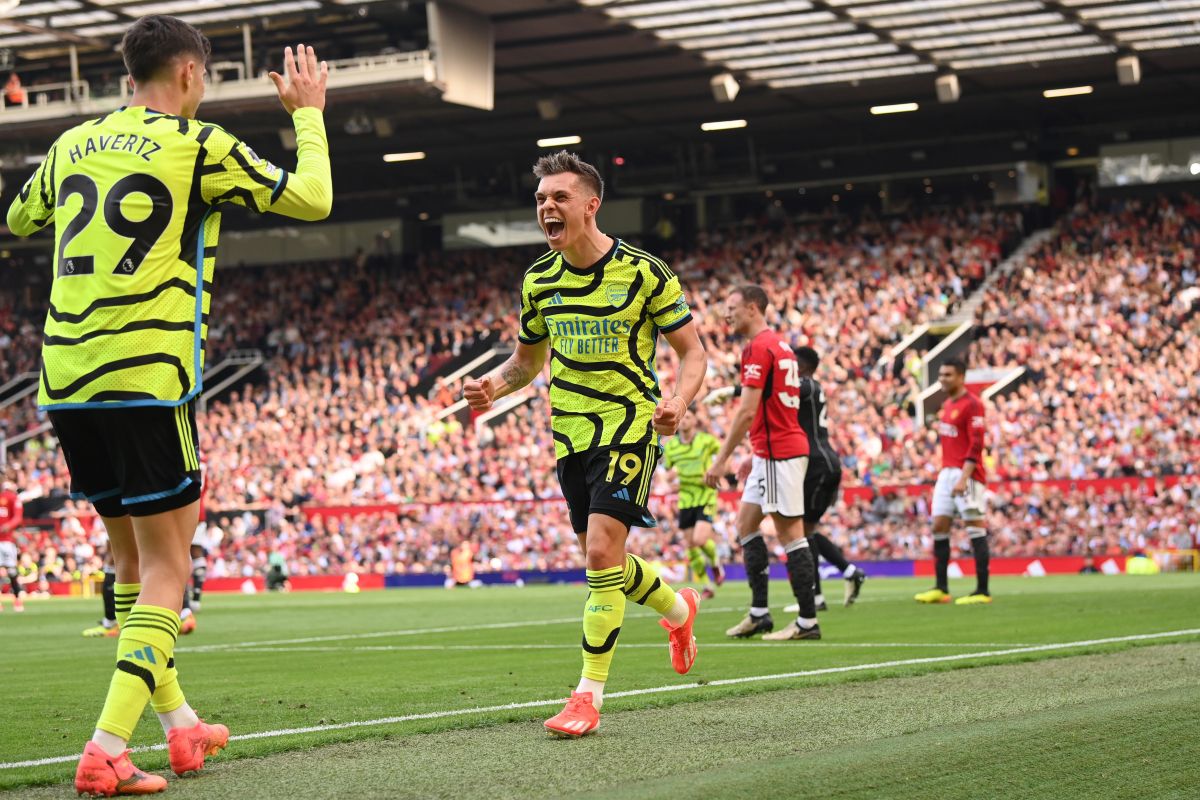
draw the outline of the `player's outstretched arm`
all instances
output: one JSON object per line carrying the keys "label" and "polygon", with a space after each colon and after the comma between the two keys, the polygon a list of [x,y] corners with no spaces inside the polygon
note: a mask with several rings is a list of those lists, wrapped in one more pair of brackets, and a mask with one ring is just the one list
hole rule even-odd
{"label": "player's outstretched arm", "polygon": [[53,176],[49,173],[52,169],[55,152],[53,147],[49,154],[38,167],[14,199],[7,213],[7,225],[14,235],[22,237],[29,236],[45,227],[52,220],[55,206]]}
{"label": "player's outstretched arm", "polygon": [[512,356],[497,368],[478,379],[465,382],[464,396],[472,410],[485,411],[490,409],[495,401],[526,386],[538,375],[545,363],[548,350],[548,339],[531,344],[519,341]]}
{"label": "player's outstretched arm", "polygon": [[674,395],[663,400],[656,409],[653,420],[655,431],[662,435],[673,435],[691,403],[701,388],[707,369],[707,357],[694,322],[689,322],[679,328],[665,333],[668,342],[680,358],[680,368]]}
{"label": "player's outstretched arm", "polygon": [[284,77],[274,71],[269,74],[276,87],[282,107],[292,117],[297,139],[297,166],[295,172],[286,176],[286,185],[269,210],[289,217],[309,221],[321,220],[328,216],[332,207],[333,193],[328,147],[323,119],[328,75],[327,62],[318,62],[314,49],[300,44],[294,55],[290,46],[284,50]]}

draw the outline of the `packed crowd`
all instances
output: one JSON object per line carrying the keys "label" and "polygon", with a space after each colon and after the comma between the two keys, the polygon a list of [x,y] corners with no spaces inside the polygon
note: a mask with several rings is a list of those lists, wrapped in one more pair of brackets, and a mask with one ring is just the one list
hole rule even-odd
{"label": "packed crowd", "polygon": [[[211,543],[209,578],[263,576],[274,562],[289,576],[350,573],[447,574],[451,550],[464,540],[472,542],[477,570],[488,571],[579,569],[584,565],[562,500],[432,504],[308,518],[277,503],[263,510],[210,514],[207,535]],[[1026,493],[1003,485],[989,492],[992,553],[993,557],[1060,555],[1117,557],[1136,552],[1200,548],[1200,485],[1199,481],[1150,494],[1136,488],[1059,490],[1039,486]],[[841,546],[851,561],[925,558],[931,550],[927,497],[875,492],[869,497],[844,498],[826,517],[823,531]],[[32,566],[35,552],[43,553],[41,582],[72,581],[101,570],[104,545],[103,527],[93,517],[69,514],[61,520],[61,534],[44,533],[30,540],[24,559]],[[667,499],[652,503],[660,524],[655,529],[635,529],[630,548],[649,559],[676,564],[686,562],[686,553]],[[723,499],[716,521],[719,549],[730,559],[737,502]],[[958,557],[970,559],[969,543],[963,539]]]}
{"label": "packed crowd", "polygon": [[[487,425],[474,425],[466,412],[444,414],[459,392],[438,375],[493,344],[510,344],[516,331],[514,288],[532,252],[441,254],[405,268],[357,260],[279,270],[231,269],[219,273],[208,363],[235,349],[258,348],[267,359],[256,380],[210,402],[201,425],[210,510],[258,508],[231,531],[219,560],[230,575],[256,569],[274,545],[297,573],[332,569],[349,561],[371,569],[436,570],[450,546],[465,534],[481,544],[484,564],[566,566],[578,559],[559,503],[543,376],[528,391],[530,401]],[[1028,366],[1026,383],[992,402],[988,467],[997,477],[1074,478],[1194,471],[1200,449],[1200,318],[1195,314],[1200,207],[1188,199],[1114,202],[1102,208],[1082,204],[1063,220],[1052,241],[986,295],[972,365]],[[824,354],[820,377],[829,396],[834,445],[844,457],[847,486],[928,482],[937,471],[936,437],[910,413],[919,361],[894,371],[883,354],[917,325],[949,313],[1021,237],[1019,214],[962,208],[906,218],[845,220],[708,233],[689,250],[663,254],[682,278],[711,353],[709,389],[735,382],[740,348],[726,328],[719,303],[730,286],[745,279],[762,283],[773,299],[771,324]],[[1054,552],[1079,552],[1069,520],[1085,527],[1101,517],[1151,514],[1128,498],[1113,500],[1122,509],[1093,512],[1098,501],[1074,496],[1022,521],[1007,514],[1021,498],[1004,502],[994,517],[1012,528],[995,550],[1016,554],[1035,543]],[[859,558],[924,554],[920,504],[891,504],[885,518],[869,519],[870,507],[847,506],[829,520],[830,527]],[[0,293],[0,378],[35,366],[45,287],[27,270]],[[8,471],[33,507],[74,519],[87,513],[66,499],[67,473],[50,437],[32,438]],[[484,501],[503,505],[430,506],[428,511],[358,517],[334,527],[295,522],[297,506]],[[40,422],[28,402],[0,410],[0,422],[11,436]],[[679,547],[670,521],[648,536],[650,550],[670,559]],[[729,408],[701,408],[702,427],[723,435]],[[674,354],[662,344],[659,373],[673,374]],[[1194,535],[1197,515],[1184,507],[1180,523]],[[660,472],[653,491],[670,493],[670,480]]]}

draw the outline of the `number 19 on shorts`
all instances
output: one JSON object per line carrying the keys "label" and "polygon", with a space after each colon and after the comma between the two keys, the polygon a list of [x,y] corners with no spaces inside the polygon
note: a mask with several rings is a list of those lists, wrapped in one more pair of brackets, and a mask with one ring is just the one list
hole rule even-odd
{"label": "number 19 on shorts", "polygon": [[605,482],[614,483],[618,469],[622,474],[620,484],[629,486],[642,470],[643,462],[640,456],[634,453],[621,453],[614,450],[609,453],[609,464]]}

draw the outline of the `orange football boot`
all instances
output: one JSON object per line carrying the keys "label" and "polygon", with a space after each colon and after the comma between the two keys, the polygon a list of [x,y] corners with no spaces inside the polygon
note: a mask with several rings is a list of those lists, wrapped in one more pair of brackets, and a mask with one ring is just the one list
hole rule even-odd
{"label": "orange football boot", "polygon": [[228,728],[221,724],[208,724],[201,720],[196,726],[188,728],[180,727],[173,728],[168,732],[167,737],[170,765],[175,774],[181,776],[187,772],[200,770],[204,765],[206,756],[214,755],[227,746],[229,738]]}
{"label": "orange football boot", "polygon": [[700,597],[694,588],[688,587],[678,591],[690,608],[687,620],[678,626],[672,626],[666,619],[660,620],[660,624],[669,632],[669,649],[672,666],[678,674],[687,674],[694,664],[697,653],[697,644],[692,630],[700,602]]}
{"label": "orange football boot", "polygon": [[562,712],[545,721],[544,725],[550,734],[562,738],[577,738],[593,732],[599,728],[599,713],[593,705],[593,695],[589,692],[573,692]]}
{"label": "orange football boot", "polygon": [[95,742],[88,742],[78,765],[75,781],[75,788],[78,793],[93,796],[141,795],[162,792],[167,788],[167,781],[161,776],[144,773],[131,763],[128,749],[119,756],[111,756]]}

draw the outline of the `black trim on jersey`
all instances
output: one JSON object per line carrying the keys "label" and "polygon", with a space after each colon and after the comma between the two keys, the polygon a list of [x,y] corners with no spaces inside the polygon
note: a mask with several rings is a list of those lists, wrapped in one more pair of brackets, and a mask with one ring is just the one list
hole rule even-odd
{"label": "black trim on jersey", "polygon": [[261,213],[253,194],[251,191],[242,187],[234,187],[210,200],[212,206],[217,206],[223,203],[241,200],[243,206],[256,212]]}
{"label": "black trim on jersey", "polygon": [[573,455],[575,451],[570,438],[561,432],[552,430],[552,436],[554,440],[561,443],[566,447],[568,455]]}
{"label": "black trim on jersey", "polygon": [[649,252],[633,246],[625,242],[621,242],[622,248],[631,255],[642,259],[648,261],[653,269],[657,267],[664,282],[667,282],[676,275],[664,261]]}
{"label": "black trim on jersey", "polygon": [[[205,161],[208,154],[205,144],[214,129],[207,125],[202,127],[196,138],[198,149],[194,163],[186,210],[180,238],[180,246],[179,259],[195,268],[199,276],[203,274],[203,265],[195,263],[200,227],[209,209],[208,204],[203,197],[201,176],[218,171],[206,168]],[[218,165],[221,172],[225,167]]]}
{"label": "black trim on jersey", "polygon": [[550,273],[548,266],[547,272],[534,280],[534,283],[539,285],[556,284],[566,274],[567,270],[565,263],[560,265],[558,271]]}
{"label": "black trim on jersey", "polygon": [[594,426],[594,433],[587,449],[595,449],[599,447],[601,443],[603,428],[603,422],[599,414],[589,411],[569,411],[561,409],[551,409],[551,417],[564,416],[582,417],[588,420]]}
{"label": "black trim on jersey", "polygon": [[666,327],[658,329],[662,332],[667,333],[672,332],[682,327],[693,320],[693,316],[689,312],[686,316]]}
{"label": "black trim on jersey", "polygon": [[526,337],[519,333],[518,336],[518,340],[523,343],[529,345],[537,344],[548,338],[548,333],[535,338]]}
{"label": "black trim on jersey", "polygon": [[288,183],[288,172],[280,168],[282,173],[271,195],[270,204],[274,204],[283,193]]}
{"label": "black trim on jersey", "polygon": [[55,389],[49,385],[47,373],[42,372],[42,383],[47,396],[53,400],[61,400],[71,396],[88,384],[103,376],[116,371],[159,363],[174,366],[178,373],[182,390],[182,396],[186,396],[190,390],[190,382],[183,364],[179,359],[169,354],[152,353],[139,356],[113,360],[81,376],[63,388]]}
{"label": "black trim on jersey", "polygon": [[133,391],[117,390],[107,390],[95,394],[89,397],[88,402],[108,402],[121,401],[119,402],[142,400],[153,400],[158,401],[157,397],[150,393]]}
{"label": "black trim on jersey", "polygon": [[[49,308],[49,314],[56,322],[74,324],[80,323],[98,309],[142,303],[155,298],[172,287],[186,292],[192,297],[197,289],[194,285],[181,278],[170,278],[147,292],[109,297],[99,298],[95,300],[83,311],[77,314],[58,311],[52,303]],[[211,292],[211,285],[206,281],[203,287],[204,292]]]}
{"label": "black trim on jersey", "polygon": [[[594,314],[597,310],[601,310],[603,306],[591,306],[568,304],[562,304],[541,309],[542,317],[555,316],[562,314]],[[627,292],[625,301],[617,306],[611,306],[612,312],[622,311],[629,307],[640,291],[644,281],[640,272],[630,285]],[[556,295],[564,290],[556,290]]]}
{"label": "black trim on jersey", "polygon": [[147,116],[143,121],[145,125],[150,125],[162,119],[169,119],[178,123],[178,133],[185,136],[189,131],[189,120],[181,116],[158,112],[154,112],[158,116],[152,116],[147,108]]}
{"label": "black trim on jersey", "polygon": [[203,253],[203,258],[206,259],[215,258],[217,254],[218,248],[215,244],[211,246],[205,246]]}
{"label": "black trim on jersey", "polygon": [[556,359],[569,368],[582,372],[614,372],[622,376],[638,389],[644,398],[653,403],[657,403],[658,397],[654,392],[643,384],[636,373],[632,372],[627,366],[616,362],[596,363],[579,362],[564,356],[556,350],[552,350],[551,358]]}
{"label": "black trim on jersey", "polygon": [[[639,368],[643,375],[655,388],[656,399],[661,397],[661,392],[658,388],[657,376],[650,370],[647,362],[643,360],[637,349],[637,340],[639,333],[649,318],[643,315],[631,328],[628,335],[627,344],[631,361]],[[657,337],[652,337],[651,352],[655,354],[657,341],[652,340]]]}
{"label": "black trim on jersey", "polygon": [[[577,274],[586,274],[594,271],[608,264],[614,257],[617,250],[622,241],[614,236],[612,245],[605,254],[600,257],[596,262],[585,268],[576,267],[568,262],[564,255],[562,259],[563,266],[568,270]],[[603,273],[603,269],[599,269],[599,273]]]}
{"label": "black trim on jersey", "polygon": [[229,155],[253,181],[267,188],[275,189],[278,179],[271,179],[261,173],[248,161],[235,144],[231,150]]}
{"label": "black trim on jersey", "polygon": [[[531,299],[534,304],[543,299],[553,297],[557,294],[566,297],[585,297],[593,293],[603,282],[606,270],[600,269],[595,271],[589,284],[582,287],[573,287],[559,288],[551,287],[531,295]],[[595,307],[587,307],[587,311],[594,311]]]}
{"label": "black trim on jersey", "polygon": [[555,260],[559,254],[555,251],[551,250],[541,256],[532,263],[526,270],[523,276],[523,279],[536,271],[538,267],[545,265],[545,268],[539,272],[544,272],[553,267]]}
{"label": "black trim on jersey", "polygon": [[[637,406],[633,401],[626,397],[611,394],[586,386],[572,382],[559,376],[552,378],[550,385],[551,389],[557,387],[561,389],[587,398],[620,406],[624,409],[625,416],[614,437],[613,441],[618,442],[622,441],[637,415]],[[584,412],[573,412],[578,415]]]}
{"label": "black trim on jersey", "polygon": [[[67,346],[79,344],[101,336],[114,335],[135,331],[152,329],[173,332],[191,332],[194,328],[194,321],[190,320],[178,322],[170,322],[158,319],[150,319],[131,322],[123,327],[116,329],[104,329],[91,331],[78,337],[50,336],[43,336],[43,346]],[[202,324],[207,322],[207,313],[202,317]]]}

